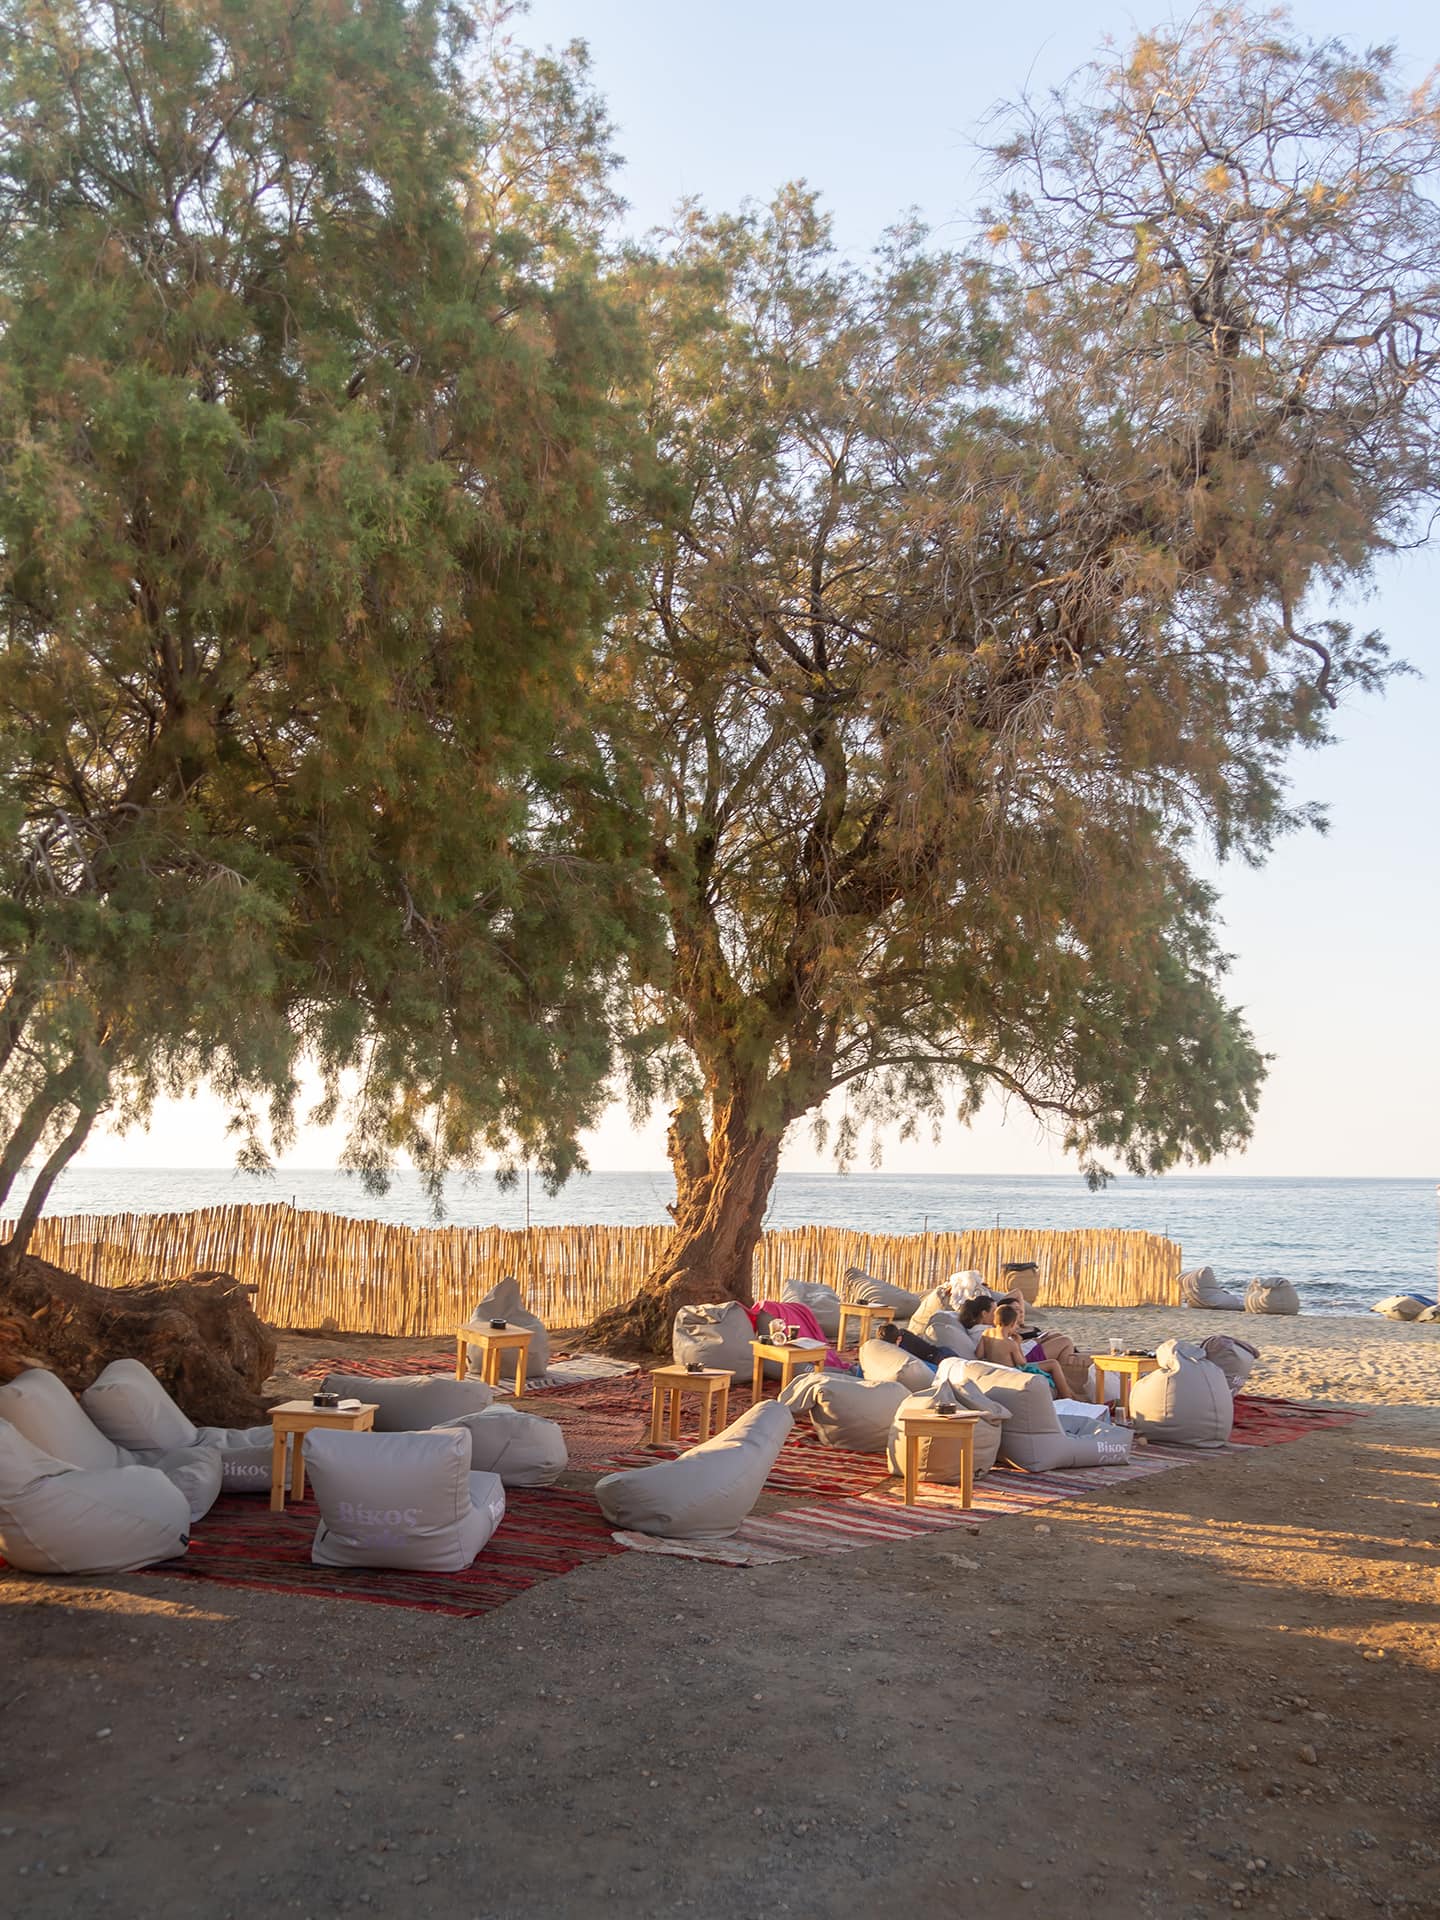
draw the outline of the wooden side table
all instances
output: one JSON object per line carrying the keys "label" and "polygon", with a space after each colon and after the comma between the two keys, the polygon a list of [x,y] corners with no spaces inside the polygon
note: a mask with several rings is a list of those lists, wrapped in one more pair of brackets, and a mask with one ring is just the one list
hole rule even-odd
{"label": "wooden side table", "polygon": [[456,1330],[456,1380],[466,1378],[468,1346],[479,1346],[481,1350],[481,1380],[493,1387],[499,1388],[502,1356],[512,1350],[516,1355],[515,1399],[522,1397],[525,1389],[529,1347],[533,1338],[533,1330],[511,1326],[502,1330],[463,1322]]}
{"label": "wooden side table", "polygon": [[303,1434],[311,1429],[326,1428],[357,1432],[372,1430],[378,1403],[365,1403],[354,1409],[317,1408],[310,1400],[292,1400],[271,1408],[269,1415],[273,1431],[270,1506],[272,1511],[283,1511],[286,1497],[287,1465],[291,1436],[295,1436],[291,1490],[295,1501],[303,1500],[305,1492]]}
{"label": "wooden side table", "polygon": [[925,1437],[955,1437],[961,1441],[961,1459],[959,1481],[962,1508],[967,1509],[972,1506],[975,1427],[984,1416],[978,1411],[962,1410],[953,1414],[926,1412],[902,1414],[900,1418],[903,1440],[904,1504],[914,1506],[918,1500],[920,1444]]}
{"label": "wooden side table", "polygon": [[841,1306],[838,1332],[835,1345],[837,1351],[843,1351],[846,1343],[847,1322],[853,1318],[859,1325],[858,1347],[870,1338],[873,1325],[894,1321],[894,1309],[885,1306],[863,1303],[846,1303]]}
{"label": "wooden side table", "polygon": [[1133,1386],[1136,1380],[1158,1369],[1159,1363],[1153,1356],[1122,1354],[1094,1353],[1093,1362],[1099,1375],[1112,1373],[1120,1380],[1120,1402],[1122,1414],[1128,1417]]}
{"label": "wooden side table", "polygon": [[810,1367],[817,1371],[824,1371],[826,1348],[823,1344],[800,1347],[790,1343],[773,1343],[756,1339],[750,1342],[754,1359],[752,1382],[752,1396],[757,1402],[763,1391],[764,1363],[768,1361],[778,1362],[781,1367],[781,1392],[789,1385],[797,1370]]}
{"label": "wooden side table", "polygon": [[665,1436],[666,1426],[670,1441],[679,1441],[683,1400],[687,1394],[700,1396],[698,1445],[703,1443],[728,1424],[728,1396],[733,1376],[729,1370],[708,1369],[692,1373],[682,1364],[653,1369],[651,1374],[652,1402],[649,1445],[658,1445]]}

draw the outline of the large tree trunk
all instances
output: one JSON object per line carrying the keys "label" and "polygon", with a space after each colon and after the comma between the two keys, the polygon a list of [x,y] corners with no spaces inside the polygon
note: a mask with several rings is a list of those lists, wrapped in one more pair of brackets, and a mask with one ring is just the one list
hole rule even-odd
{"label": "large tree trunk", "polygon": [[198,1273],[178,1282],[119,1288],[98,1287],[35,1257],[0,1257],[0,1383],[35,1364],[52,1370],[76,1393],[89,1386],[109,1360],[131,1356],[146,1364],[196,1424],[243,1426],[263,1423],[267,1405],[259,1390],[274,1366],[277,1340],[254,1312],[247,1289],[227,1273]]}
{"label": "large tree trunk", "polygon": [[750,1104],[736,1096],[712,1107],[712,1123],[708,1136],[693,1103],[676,1108],[669,1132],[669,1152],[676,1179],[675,1232],[663,1259],[631,1301],[597,1316],[580,1339],[584,1346],[627,1357],[649,1358],[669,1352],[672,1322],[678,1309],[689,1304],[751,1300],[752,1267],[779,1161],[784,1130],[755,1122]]}

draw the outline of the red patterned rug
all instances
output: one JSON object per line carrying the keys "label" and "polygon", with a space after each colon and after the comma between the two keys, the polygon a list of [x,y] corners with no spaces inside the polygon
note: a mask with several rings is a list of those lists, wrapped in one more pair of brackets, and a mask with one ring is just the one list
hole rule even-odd
{"label": "red patterned rug", "polygon": [[549,1488],[507,1490],[505,1518],[472,1566],[455,1573],[419,1573],[388,1569],[336,1569],[314,1565],[309,1553],[319,1517],[313,1498],[272,1513],[267,1500],[251,1495],[225,1495],[195,1528],[186,1556],[145,1570],[161,1577],[215,1581],[227,1585],[315,1597],[376,1603],[470,1618],[494,1610],[535,1585],[621,1552],[590,1493]]}

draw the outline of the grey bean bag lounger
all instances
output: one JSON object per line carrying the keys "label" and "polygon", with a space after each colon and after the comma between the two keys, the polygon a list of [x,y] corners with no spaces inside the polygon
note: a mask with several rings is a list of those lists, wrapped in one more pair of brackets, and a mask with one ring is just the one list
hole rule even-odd
{"label": "grey bean bag lounger", "polygon": [[907,1398],[907,1388],[897,1381],[873,1382],[838,1373],[812,1371],[795,1377],[778,1398],[796,1416],[807,1414],[817,1438],[825,1445],[861,1453],[881,1453],[886,1450],[891,1424],[897,1407]]}
{"label": "grey bean bag lounger", "polygon": [[468,1434],[471,1446],[470,1470],[496,1474],[506,1487],[534,1487],[552,1484],[568,1466],[568,1450],[560,1425],[510,1405],[501,1405],[438,1424],[437,1430],[458,1430]]}
{"label": "grey bean bag lounger", "polygon": [[868,1382],[900,1383],[908,1392],[922,1391],[934,1383],[935,1368],[893,1343],[873,1338],[861,1344],[858,1354],[862,1377]]}
{"label": "grey bean bag lounger", "polygon": [[0,1421],[0,1555],[17,1570],[47,1574],[103,1574],[125,1572],[184,1555],[188,1544],[191,1512],[184,1492],[160,1471],[142,1466],[78,1467],[48,1454],[7,1421]]}
{"label": "grey bean bag lounger", "polygon": [[1213,1311],[1242,1311],[1246,1303],[1242,1297],[1224,1288],[1219,1282],[1212,1267],[1206,1266],[1186,1273],[1180,1277],[1179,1286],[1183,1304],[1190,1308]]}
{"label": "grey bean bag lounger", "polygon": [[[472,1310],[469,1323],[483,1327],[495,1319],[503,1319],[512,1327],[530,1330],[534,1336],[527,1353],[526,1381],[542,1381],[547,1374],[550,1354],[548,1333],[542,1320],[526,1309],[518,1280],[513,1276],[505,1276]],[[468,1370],[470,1377],[479,1379],[481,1364],[480,1348],[470,1348]]]}
{"label": "grey bean bag lounger", "polygon": [[777,1400],[758,1402],[716,1437],[668,1462],[607,1476],[596,1483],[595,1494],[604,1516],[614,1527],[668,1538],[706,1540],[733,1536],[752,1508],[793,1425],[791,1412]]}
{"label": "grey bean bag lounger", "polygon": [[1232,1395],[1238,1394],[1248,1379],[1259,1357],[1259,1350],[1247,1342],[1231,1336],[1214,1335],[1199,1343],[1206,1358],[1219,1367],[1225,1376]]}
{"label": "grey bean bag lounger", "polygon": [[270,1492],[274,1436],[269,1424],[247,1428],[196,1427],[148,1367],[135,1359],[112,1360],[80,1398],[82,1407],[102,1433],[120,1449],[130,1451],[141,1463],[153,1465],[161,1454],[193,1446],[213,1446],[220,1452],[223,1492]]}
{"label": "grey bean bag lounger", "polygon": [[495,1389],[475,1378],[458,1381],[448,1375],[379,1379],[337,1372],[325,1376],[322,1389],[377,1405],[373,1431],[393,1433],[423,1431],[487,1409],[495,1398]]}
{"label": "grey bean bag lounger", "polygon": [[745,1309],[736,1300],[721,1303],[686,1306],[678,1311],[672,1328],[672,1351],[675,1364],[686,1365],[697,1362],[705,1367],[729,1371],[735,1375],[737,1384],[748,1384],[752,1373],[753,1356],[751,1346],[755,1333]]}
{"label": "grey bean bag lounger", "polygon": [[782,1281],[774,1298],[781,1302],[791,1301],[806,1306],[813,1313],[827,1340],[833,1345],[838,1338],[841,1301],[839,1294],[827,1285],[817,1282],[799,1282],[787,1279]]}
{"label": "grey bean bag lounger", "polygon": [[1432,1304],[1425,1298],[1411,1294],[1397,1294],[1375,1303],[1371,1311],[1391,1319],[1408,1322],[1418,1320]]}
{"label": "grey bean bag lounger", "polygon": [[[1004,1423],[1010,1419],[1010,1410],[969,1381],[955,1385],[942,1380],[926,1391],[908,1396],[896,1410],[886,1445],[891,1471],[900,1476],[904,1471],[902,1417],[907,1413],[933,1412],[943,1405],[953,1405],[985,1415],[974,1429],[973,1473],[976,1479],[992,1470],[998,1460]],[[959,1479],[962,1438],[941,1434],[923,1437],[919,1444],[919,1477],[953,1482]]]}
{"label": "grey bean bag lounger", "polygon": [[897,1324],[906,1325],[921,1303],[921,1295],[874,1278],[858,1268],[849,1268],[846,1274],[847,1298],[855,1303],[891,1307]]}
{"label": "grey bean bag lounger", "polygon": [[8,1421],[37,1448],[56,1459],[81,1469],[100,1470],[139,1466],[158,1471],[184,1495],[191,1520],[197,1520],[210,1510],[221,1489],[222,1464],[218,1447],[191,1445],[145,1452],[143,1457],[111,1442],[56,1375],[44,1369],[30,1369],[0,1389],[0,1417]]}
{"label": "grey bean bag lounger", "polygon": [[1159,1368],[1136,1382],[1131,1390],[1130,1411],[1137,1432],[1152,1440],[1202,1447],[1223,1445],[1232,1430],[1234,1415],[1233,1398],[1226,1376],[1197,1343],[1171,1339],[1160,1344],[1156,1351]]}
{"label": "grey bean bag lounger", "polygon": [[1000,1461],[1030,1473],[1122,1463],[1130,1458],[1131,1435],[1128,1429],[1113,1429],[1094,1436],[1070,1435],[1062,1431],[1048,1384],[1043,1377],[987,1362],[954,1360],[942,1364],[938,1376],[956,1386],[969,1381],[1010,1411],[1000,1442]]}
{"label": "grey bean bag lounger", "polygon": [[505,1514],[504,1488],[496,1475],[470,1471],[470,1436],[456,1429],[400,1434],[314,1429],[304,1435],[304,1464],[322,1517],[312,1544],[311,1558],[316,1564],[341,1567],[388,1567],[430,1572],[455,1572],[470,1566]]}
{"label": "grey bean bag lounger", "polygon": [[1245,1311],[1254,1314],[1281,1315],[1290,1316],[1299,1314],[1301,1310],[1300,1298],[1293,1283],[1282,1277],[1252,1280],[1247,1287],[1244,1300]]}

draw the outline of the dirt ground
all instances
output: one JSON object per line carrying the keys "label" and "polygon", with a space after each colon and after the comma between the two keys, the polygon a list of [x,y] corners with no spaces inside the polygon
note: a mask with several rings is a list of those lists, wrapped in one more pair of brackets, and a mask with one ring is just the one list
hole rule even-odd
{"label": "dirt ground", "polygon": [[[912,1918],[918,1905],[969,1915],[1194,1919],[1234,1911],[1315,1920],[1440,1913],[1440,1413],[1388,1407],[1350,1429],[1203,1464],[1030,1517],[935,1535],[913,1544],[745,1570],[630,1554],[592,1565],[477,1620],[135,1577],[67,1582],[0,1577],[0,1881],[23,1920],[404,1914],[495,1920],[597,1914]],[[349,1349],[330,1337],[286,1344],[286,1362]]]}

